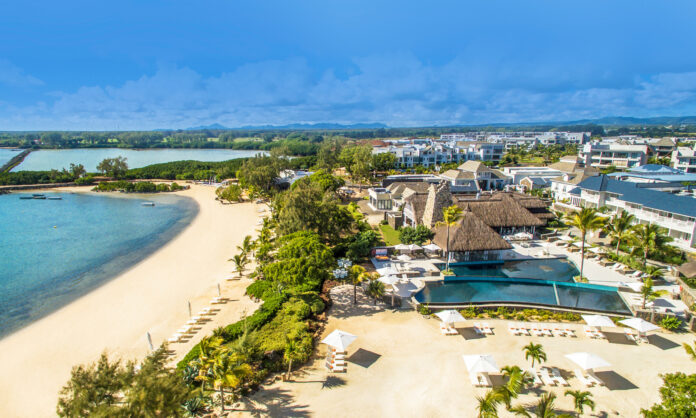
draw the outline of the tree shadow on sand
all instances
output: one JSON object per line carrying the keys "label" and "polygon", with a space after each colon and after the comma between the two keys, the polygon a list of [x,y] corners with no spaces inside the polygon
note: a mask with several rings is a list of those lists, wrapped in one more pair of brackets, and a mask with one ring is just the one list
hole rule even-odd
{"label": "tree shadow on sand", "polygon": [[342,319],[359,316],[369,316],[385,311],[385,306],[381,303],[374,304],[373,300],[366,296],[362,288],[358,287],[357,292],[357,304],[353,305],[353,291],[352,286],[340,286],[342,287],[332,289],[330,293],[332,304],[328,314],[336,318]]}
{"label": "tree shadow on sand", "polygon": [[240,408],[235,410],[235,412],[245,412],[254,417],[310,417],[311,415],[307,409],[309,405],[299,405],[294,402],[295,399],[289,390],[278,388],[269,388],[264,390],[252,400],[251,399],[246,402],[246,408]]}

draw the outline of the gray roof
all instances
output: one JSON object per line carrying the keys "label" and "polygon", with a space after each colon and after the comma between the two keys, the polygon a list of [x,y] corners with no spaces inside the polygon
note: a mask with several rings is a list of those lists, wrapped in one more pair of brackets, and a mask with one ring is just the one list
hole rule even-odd
{"label": "gray roof", "polygon": [[696,200],[690,197],[677,195],[638,187],[636,183],[623,181],[613,180],[608,176],[603,175],[589,178],[581,182],[578,187],[585,190],[604,191],[620,195],[620,199],[629,202],[641,205],[650,208],[663,211],[692,217],[696,217]]}

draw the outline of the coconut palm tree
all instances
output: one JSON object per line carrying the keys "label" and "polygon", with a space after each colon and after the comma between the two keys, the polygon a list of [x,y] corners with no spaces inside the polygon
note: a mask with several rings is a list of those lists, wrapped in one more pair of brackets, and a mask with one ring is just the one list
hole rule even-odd
{"label": "coconut palm tree", "polygon": [[286,380],[290,378],[290,376],[292,369],[293,361],[300,361],[305,358],[306,352],[302,349],[301,345],[294,340],[286,337],[286,343],[284,351],[284,358],[288,363],[288,370],[286,374]]}
{"label": "coconut palm tree", "polygon": [[683,343],[683,348],[693,361],[696,361],[696,340],[695,340],[692,346],[686,343]]}
{"label": "coconut palm tree", "polygon": [[371,280],[368,284],[366,292],[369,296],[373,298],[375,305],[376,305],[378,299],[382,298],[385,294],[385,288],[384,284],[378,280]]}
{"label": "coconut palm tree", "polygon": [[633,238],[632,238],[634,245],[642,250],[642,254],[643,266],[646,266],[648,255],[651,252],[657,252],[663,250],[667,244],[673,240],[672,238],[665,234],[665,229],[653,224],[640,224],[633,227]]}
{"label": "coconut palm tree", "polygon": [[619,254],[619,250],[621,242],[630,239],[632,235],[632,225],[635,219],[633,215],[623,210],[620,215],[615,215],[610,222],[605,225],[604,230],[609,236],[617,241],[615,252],[618,257]]}
{"label": "coconut palm tree", "polygon": [[244,257],[247,257],[251,252],[254,248],[255,244],[252,237],[249,235],[247,235],[240,246],[237,246],[237,248]]}
{"label": "coconut palm tree", "polygon": [[361,266],[357,265],[352,265],[349,271],[349,277],[354,288],[353,297],[353,304],[356,305],[357,303],[357,285],[361,283],[364,279],[368,278],[365,275],[366,269]]}
{"label": "coconut palm tree", "polygon": [[478,418],[498,418],[497,408],[501,402],[500,395],[493,390],[488,390],[484,396],[477,396],[476,399],[478,403],[477,407],[478,413]]}
{"label": "coconut palm tree", "polygon": [[446,256],[446,270],[449,270],[450,254],[449,248],[450,246],[450,227],[454,226],[462,217],[462,209],[458,206],[454,205],[448,207],[444,209],[443,214],[443,221],[438,224],[447,226]]}
{"label": "coconut palm tree", "polygon": [[196,361],[198,365],[198,376],[194,379],[200,381],[202,390],[205,390],[205,383],[210,380],[209,371],[214,360],[214,356],[222,343],[222,338],[216,337],[203,337],[199,343],[199,353]]}
{"label": "coconut palm tree", "polygon": [[527,373],[517,366],[506,366],[501,369],[504,375],[507,379],[505,384],[496,388],[495,390],[506,407],[510,411],[512,400],[517,398],[524,387],[528,382],[528,378]]}
{"label": "coconut palm tree", "polygon": [[232,389],[233,391],[239,387],[247,377],[251,375],[253,371],[250,365],[245,363],[243,357],[235,354],[228,354],[217,355],[211,367],[211,378],[215,389],[220,391],[221,403],[221,412],[225,412],[225,389]]}
{"label": "coconut palm tree", "polygon": [[566,390],[565,393],[566,396],[573,396],[574,407],[579,416],[583,414],[585,407],[589,407],[593,412],[595,408],[595,402],[591,399],[592,395],[589,391],[570,390]]}
{"label": "coconut palm tree", "polygon": [[646,302],[655,298],[659,295],[653,288],[653,281],[651,277],[648,277],[644,279],[640,292],[643,297],[642,304],[642,309],[645,309],[646,305]]}
{"label": "coconut palm tree", "polygon": [[534,367],[535,363],[541,364],[542,362],[547,360],[547,357],[542,345],[540,344],[535,344],[532,342],[522,348],[525,354],[525,359],[530,359],[531,357],[532,362],[531,366]]}
{"label": "coconut palm tree", "polygon": [[240,278],[248,262],[248,260],[244,254],[236,254],[233,258],[228,260],[229,261],[233,261],[233,262],[235,266],[235,270],[239,275]]}
{"label": "coconut palm tree", "polygon": [[581,233],[581,257],[580,276],[583,277],[585,246],[587,233],[601,228],[604,224],[604,219],[598,215],[596,209],[588,208],[583,208],[579,211],[573,212],[569,218],[568,225],[573,226],[579,229]]}
{"label": "coconut palm tree", "polygon": [[571,416],[567,414],[559,414],[555,408],[555,403],[556,395],[552,391],[551,393],[545,393],[541,395],[536,404],[532,405],[532,409],[529,411],[523,406],[517,406],[511,409],[516,415],[524,417],[549,418],[565,418]]}

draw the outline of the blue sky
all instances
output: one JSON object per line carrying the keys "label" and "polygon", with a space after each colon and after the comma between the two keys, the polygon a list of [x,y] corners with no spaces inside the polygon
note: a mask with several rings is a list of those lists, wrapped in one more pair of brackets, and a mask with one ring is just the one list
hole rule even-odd
{"label": "blue sky", "polygon": [[694,53],[696,5],[693,1],[489,0],[429,1],[205,1],[149,0],[109,2],[67,0],[18,2],[0,6],[0,130],[98,130],[180,128],[217,123],[227,126],[329,122],[382,122],[392,126],[414,126],[581,119],[608,116],[696,115],[696,57]]}

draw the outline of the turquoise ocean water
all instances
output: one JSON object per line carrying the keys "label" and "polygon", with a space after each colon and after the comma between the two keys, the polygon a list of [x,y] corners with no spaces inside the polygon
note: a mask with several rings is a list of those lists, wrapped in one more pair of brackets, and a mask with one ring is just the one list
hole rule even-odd
{"label": "turquoise ocean water", "polygon": [[138,168],[152,164],[184,160],[211,161],[224,161],[232,159],[252,157],[260,153],[266,153],[262,151],[218,149],[151,149],[143,150],[108,148],[99,149],[79,149],[45,150],[34,151],[27,156],[21,164],[16,167],[11,171],[37,171],[68,168],[71,163],[82,164],[88,172],[96,172],[97,165],[105,158],[126,157],[129,168]]}
{"label": "turquoise ocean water", "polygon": [[[50,193],[46,196],[60,196],[64,200],[20,200],[19,196],[30,196],[25,193],[0,195],[0,338],[59,308],[90,291],[147,256],[167,242],[188,225],[198,211],[195,201],[179,196],[162,194],[121,197],[110,194]],[[143,201],[155,201],[155,207],[143,206]]]}
{"label": "turquoise ocean water", "polygon": [[0,167],[11,159],[16,155],[20,153],[22,151],[7,149],[0,148]]}

